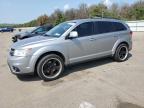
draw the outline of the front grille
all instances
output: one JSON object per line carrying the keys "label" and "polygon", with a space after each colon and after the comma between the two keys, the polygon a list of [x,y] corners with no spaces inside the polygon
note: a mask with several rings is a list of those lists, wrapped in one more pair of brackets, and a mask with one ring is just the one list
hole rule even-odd
{"label": "front grille", "polygon": [[15,49],[11,48],[10,53],[11,56],[14,56],[14,53]]}

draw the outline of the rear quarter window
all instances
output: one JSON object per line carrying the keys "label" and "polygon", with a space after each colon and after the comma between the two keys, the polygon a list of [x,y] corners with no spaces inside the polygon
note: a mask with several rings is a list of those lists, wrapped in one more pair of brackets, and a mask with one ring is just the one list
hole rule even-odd
{"label": "rear quarter window", "polygon": [[114,32],[119,31],[124,31],[128,29],[121,23],[117,22],[113,22],[113,31],[116,31]]}
{"label": "rear quarter window", "polygon": [[126,26],[123,24],[119,22],[105,21],[98,21],[94,22],[94,34],[98,34],[109,33],[121,31],[123,31],[127,30]]}

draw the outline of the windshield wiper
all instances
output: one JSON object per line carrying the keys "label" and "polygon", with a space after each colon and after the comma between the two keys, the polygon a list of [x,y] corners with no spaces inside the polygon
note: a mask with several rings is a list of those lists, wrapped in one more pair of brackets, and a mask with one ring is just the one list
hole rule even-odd
{"label": "windshield wiper", "polygon": [[42,36],[50,36],[52,35],[45,34]]}
{"label": "windshield wiper", "polygon": [[52,35],[44,34],[43,36],[47,37],[51,37],[56,38],[56,36]]}

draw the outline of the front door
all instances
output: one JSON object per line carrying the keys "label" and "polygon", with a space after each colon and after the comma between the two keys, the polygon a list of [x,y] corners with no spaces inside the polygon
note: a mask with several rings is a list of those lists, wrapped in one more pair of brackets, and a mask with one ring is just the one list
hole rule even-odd
{"label": "front door", "polygon": [[91,55],[93,51],[92,47],[93,41],[92,42],[91,37],[93,33],[93,23],[91,22],[85,22],[87,23],[83,23],[76,27],[73,31],[77,31],[78,33],[78,37],[73,39],[67,39],[66,41],[66,45],[68,53],[70,63],[73,63],[86,60],[87,59],[89,59],[89,55]]}

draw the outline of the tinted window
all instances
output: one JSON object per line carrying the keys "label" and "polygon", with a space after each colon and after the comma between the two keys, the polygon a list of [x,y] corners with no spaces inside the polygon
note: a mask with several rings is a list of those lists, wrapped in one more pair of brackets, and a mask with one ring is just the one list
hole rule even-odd
{"label": "tinted window", "polygon": [[45,31],[45,28],[41,27],[37,29],[33,32],[35,32],[39,33]]}
{"label": "tinted window", "polygon": [[95,34],[99,34],[112,32],[113,30],[113,26],[112,22],[100,21],[96,22],[94,22],[94,30]]}
{"label": "tinted window", "polygon": [[73,31],[77,31],[78,32],[78,36],[81,37],[85,36],[89,36],[93,34],[93,23],[91,22],[87,22],[82,24],[81,24],[74,29]]}
{"label": "tinted window", "polygon": [[114,30],[115,31],[120,31],[127,30],[127,28],[121,23],[117,22],[113,22]]}
{"label": "tinted window", "polygon": [[99,34],[113,32],[126,30],[126,28],[123,24],[116,22],[100,21],[96,21],[98,22],[94,22],[94,32],[95,34]]}
{"label": "tinted window", "polygon": [[54,27],[50,26],[49,27],[45,27],[46,31],[48,31]]}

